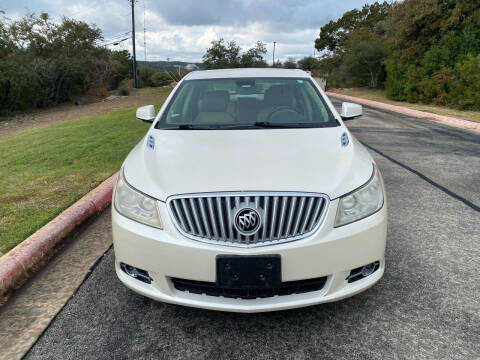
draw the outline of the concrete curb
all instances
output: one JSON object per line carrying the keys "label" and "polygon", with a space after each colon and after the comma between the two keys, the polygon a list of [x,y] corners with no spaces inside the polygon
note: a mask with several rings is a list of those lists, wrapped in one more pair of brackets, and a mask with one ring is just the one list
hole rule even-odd
{"label": "concrete curb", "polygon": [[4,304],[11,293],[18,288],[50,259],[57,250],[63,241],[68,235],[72,234],[77,227],[93,216],[98,215],[111,203],[113,187],[117,177],[117,172],[64,211],[51,221],[14,248],[0,258],[0,305]]}
{"label": "concrete curb", "polygon": [[475,122],[457,118],[440,115],[422,111],[411,109],[401,106],[389,104],[357,97],[331,92],[326,92],[327,95],[348,100],[367,105],[392,111],[408,115],[419,118],[423,118],[436,121],[453,126],[476,131],[480,131],[480,123]]}

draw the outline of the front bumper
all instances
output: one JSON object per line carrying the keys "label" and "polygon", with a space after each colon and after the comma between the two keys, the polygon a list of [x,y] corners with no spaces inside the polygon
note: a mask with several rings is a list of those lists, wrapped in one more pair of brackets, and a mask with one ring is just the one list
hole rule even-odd
{"label": "front bumper", "polygon": [[[304,239],[276,245],[251,248],[242,248],[204,243],[186,238],[178,232],[170,219],[165,204],[160,204],[159,209],[164,225],[164,230],[156,229],[136,222],[122,216],[112,206],[112,224],[117,276],[129,288],[147,297],[165,302],[215,310],[246,312],[257,312],[283,310],[339,300],[354,295],[371,287],[382,277],[385,265],[384,258],[386,239],[386,205],[378,212],[360,221],[337,228],[332,228],[339,200],[333,200],[330,205],[322,226],[312,235]],[[170,277],[209,282],[216,282],[216,256],[220,254],[245,255],[280,254],[282,264],[282,282],[315,278],[327,276],[327,282],[321,290],[306,293],[245,300],[195,294],[175,289]],[[346,280],[351,270],[376,261],[380,261],[380,268],[372,274],[351,284]],[[148,271],[153,281],[149,285],[129,276],[120,269],[120,262]]]}

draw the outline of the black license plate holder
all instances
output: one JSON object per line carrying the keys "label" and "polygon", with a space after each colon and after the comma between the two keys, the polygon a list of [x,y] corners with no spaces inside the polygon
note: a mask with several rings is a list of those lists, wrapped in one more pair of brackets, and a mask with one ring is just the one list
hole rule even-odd
{"label": "black license plate holder", "polygon": [[276,253],[271,255],[255,255],[251,256],[233,255],[217,255],[216,260],[216,283],[217,287],[228,289],[262,289],[277,288],[281,287],[281,257]]}

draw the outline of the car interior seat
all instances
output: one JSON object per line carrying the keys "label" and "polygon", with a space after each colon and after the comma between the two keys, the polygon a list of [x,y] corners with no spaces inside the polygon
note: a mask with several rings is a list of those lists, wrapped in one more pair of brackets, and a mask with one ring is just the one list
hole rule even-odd
{"label": "car interior seat", "polygon": [[263,104],[262,108],[259,112],[257,117],[258,121],[266,121],[269,115],[276,109],[280,107],[285,106],[295,109],[296,102],[293,89],[291,86],[281,85],[273,85],[265,91]]}
{"label": "car interior seat", "polygon": [[208,91],[202,97],[200,105],[200,111],[194,120],[194,123],[207,123],[211,124],[220,123],[229,123],[234,122],[233,116],[227,111],[230,101],[230,97],[228,91],[224,90]]}

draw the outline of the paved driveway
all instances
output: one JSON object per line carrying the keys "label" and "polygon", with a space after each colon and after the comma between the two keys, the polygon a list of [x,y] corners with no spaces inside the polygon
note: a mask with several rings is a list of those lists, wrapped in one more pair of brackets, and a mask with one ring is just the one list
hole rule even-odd
{"label": "paved driveway", "polygon": [[108,253],[52,323],[29,353],[27,359],[244,359],[340,359],[480,359],[480,135],[427,121],[367,108],[362,118],[348,122],[349,127],[358,139],[367,145],[382,171],[386,185],[389,204],[389,219],[386,274],[378,284],[362,294],[339,302],[283,312],[245,315],[199,310],[159,303],[135,294],[120,284],[114,275],[112,250]]}

